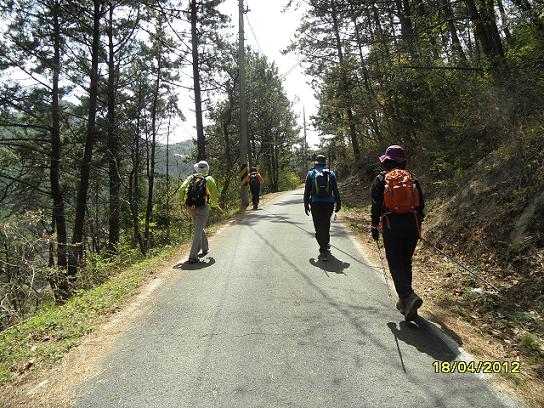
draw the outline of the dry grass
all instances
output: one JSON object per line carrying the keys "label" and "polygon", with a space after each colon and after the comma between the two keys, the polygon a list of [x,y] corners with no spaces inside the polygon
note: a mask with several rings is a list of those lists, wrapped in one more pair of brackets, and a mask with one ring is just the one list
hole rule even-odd
{"label": "dry grass", "polygon": [[[544,368],[543,360],[544,344],[541,334],[542,324],[542,317],[535,309],[525,316],[529,321],[514,321],[495,309],[502,300],[496,296],[481,296],[472,292],[472,288],[482,286],[467,273],[460,271],[456,265],[442,256],[438,256],[429,248],[420,243],[414,257],[414,289],[421,295],[425,302],[421,310],[424,314],[440,325],[478,360],[511,361],[521,361],[522,373],[518,375],[495,376],[494,381],[498,386],[519,397],[530,407],[544,407],[544,382],[542,377]],[[350,226],[365,249],[369,259],[378,266],[379,260],[375,245],[370,236],[368,229],[370,224],[369,209],[351,209],[343,214],[341,219]],[[498,276],[488,278],[499,288],[509,284],[507,275],[502,279]],[[528,334],[533,340],[531,349],[520,345]]]}
{"label": "dry grass", "polygon": [[80,344],[65,355],[59,363],[35,370],[25,372],[0,388],[0,397],[4,407],[23,407],[36,408],[55,407],[62,408],[72,406],[77,396],[77,385],[99,374],[97,362],[99,357],[110,351],[118,334],[122,332],[131,320],[146,313],[146,301],[163,281],[169,279],[176,273],[171,266],[178,262],[187,252],[190,244],[185,244],[171,257],[158,264],[147,268],[147,277],[139,293],[133,293],[131,297],[125,300],[129,304],[120,311],[109,317],[105,323],[99,326],[81,340]]}

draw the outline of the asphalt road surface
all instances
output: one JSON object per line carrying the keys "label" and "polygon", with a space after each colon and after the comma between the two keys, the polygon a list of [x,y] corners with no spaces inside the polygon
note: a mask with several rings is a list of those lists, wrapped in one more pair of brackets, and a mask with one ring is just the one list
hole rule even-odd
{"label": "asphalt road surface", "polygon": [[317,260],[318,247],[313,236],[313,223],[303,212],[302,190],[282,195],[263,209],[249,212],[243,220],[228,226],[210,242],[210,252],[201,264],[193,265],[176,265],[176,277],[167,281],[154,294],[149,313],[132,320],[116,342],[113,350],[101,358],[102,373],[81,386],[81,398],[77,403],[78,407],[370,407],[509,407],[521,405],[494,390],[489,382],[473,374],[436,374],[432,362],[459,359],[459,352],[440,337],[430,323],[420,318],[417,324],[406,324],[391,302],[379,271],[369,266],[359,248],[340,224],[334,222],[331,229],[332,259],[326,263]]}

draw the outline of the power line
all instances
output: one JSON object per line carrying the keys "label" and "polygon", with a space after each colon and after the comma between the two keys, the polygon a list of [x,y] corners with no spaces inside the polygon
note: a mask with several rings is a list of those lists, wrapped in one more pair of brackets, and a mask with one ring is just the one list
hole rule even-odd
{"label": "power line", "polygon": [[314,52],[312,52],[308,55],[305,56],[301,59],[288,70],[284,73],[279,76],[280,80],[282,80],[286,77],[291,73],[292,73],[294,69],[307,60],[316,55],[317,52],[319,52],[319,50],[314,50]]}
{"label": "power line", "polygon": [[261,53],[261,54],[265,54],[264,53],[261,48],[258,40],[253,29],[249,19],[248,14],[245,14],[246,22],[247,20],[248,26],[249,26],[256,43],[258,48]]}
{"label": "power line", "polygon": [[280,80],[282,80],[286,77],[291,73],[293,72],[295,68],[296,68],[303,62],[307,59],[309,58],[309,56],[305,56],[295,64],[288,70],[284,73],[279,76]]}

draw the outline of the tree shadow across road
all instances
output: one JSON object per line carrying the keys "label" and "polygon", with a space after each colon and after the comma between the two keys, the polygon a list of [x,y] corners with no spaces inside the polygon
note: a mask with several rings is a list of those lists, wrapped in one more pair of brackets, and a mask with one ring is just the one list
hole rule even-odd
{"label": "tree shadow across road", "polygon": [[315,258],[310,258],[309,261],[311,265],[322,270],[329,276],[327,272],[332,272],[338,274],[342,274],[347,275],[344,271],[345,269],[349,268],[350,264],[342,261],[330,254],[329,255],[329,260],[325,262],[319,260]]}
{"label": "tree shadow across road", "polygon": [[299,198],[296,198],[294,199],[283,201],[276,203],[272,204],[275,206],[285,206],[297,204],[303,205],[303,200]]}
{"label": "tree shadow across road", "polygon": [[173,269],[190,270],[198,270],[207,268],[211,266],[216,262],[214,258],[209,256],[206,260],[197,262],[197,263],[192,264],[188,262],[185,262],[179,263],[173,266]]}

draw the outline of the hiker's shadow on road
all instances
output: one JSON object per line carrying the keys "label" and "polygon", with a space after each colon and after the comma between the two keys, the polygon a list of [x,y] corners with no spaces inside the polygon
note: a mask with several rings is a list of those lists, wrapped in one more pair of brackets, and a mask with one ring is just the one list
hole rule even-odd
{"label": "hiker's shadow on road", "polygon": [[338,274],[342,274],[347,275],[344,271],[345,269],[349,268],[350,264],[342,261],[332,255],[329,254],[329,260],[324,262],[316,259],[317,258],[310,258],[309,261],[311,265],[324,271],[328,275],[327,271]]}
{"label": "hiker's shadow on road", "polygon": [[415,323],[402,321],[398,325],[393,322],[388,322],[387,325],[395,337],[399,340],[414,347],[419,351],[431,356],[434,360],[445,361],[452,361],[460,354],[454,351],[436,335],[432,332],[424,318],[418,317]]}
{"label": "hiker's shadow on road", "polygon": [[192,264],[187,262],[179,263],[173,266],[173,269],[190,270],[198,270],[207,268],[211,266],[216,262],[214,258],[213,257],[209,257],[205,260],[203,260],[197,263]]}

